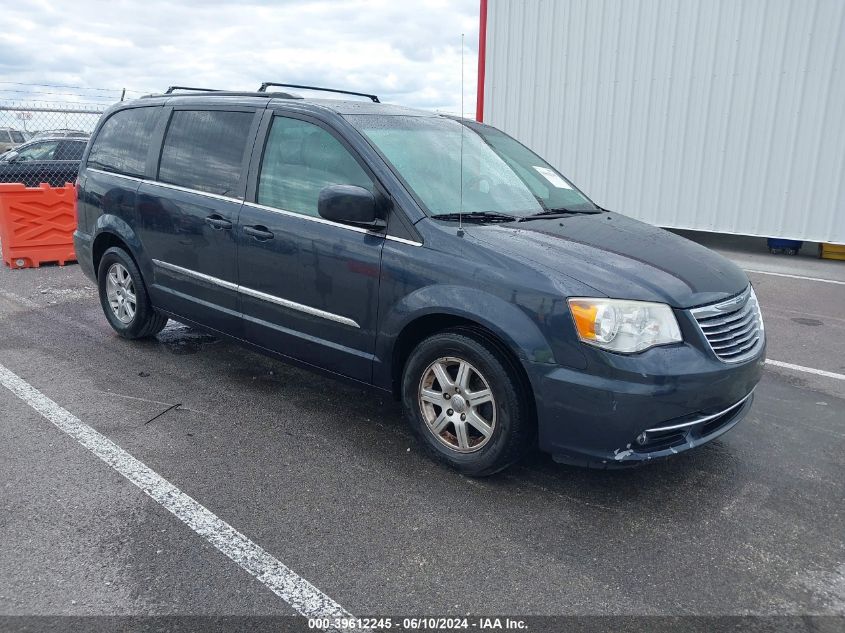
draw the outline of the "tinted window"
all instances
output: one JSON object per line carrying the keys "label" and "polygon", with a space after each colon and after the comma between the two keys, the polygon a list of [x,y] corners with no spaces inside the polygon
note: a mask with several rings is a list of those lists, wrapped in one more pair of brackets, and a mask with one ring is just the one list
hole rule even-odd
{"label": "tinted window", "polygon": [[253,113],[217,111],[175,111],[170,121],[163,146],[158,180],[176,185],[222,195],[232,195],[237,189],[250,126],[254,117]]}
{"label": "tinted window", "polygon": [[13,142],[18,143],[22,143],[25,141],[24,137],[22,133],[18,131],[10,131],[10,134]]}
{"label": "tinted window", "polygon": [[127,109],[117,112],[108,119],[102,127],[92,147],[87,161],[90,166],[120,173],[143,177],[149,141],[155,126],[158,108],[153,107]]}
{"label": "tinted window", "polygon": [[373,183],[359,164],[337,139],[321,127],[304,121],[275,116],[265,148],[259,180],[257,199],[258,203],[306,215],[318,216],[317,202],[320,191],[327,186],[335,184],[357,185],[373,191]]}
{"label": "tinted window", "polygon": [[81,160],[85,145],[83,142],[63,141],[58,144],[54,157],[55,160]]}

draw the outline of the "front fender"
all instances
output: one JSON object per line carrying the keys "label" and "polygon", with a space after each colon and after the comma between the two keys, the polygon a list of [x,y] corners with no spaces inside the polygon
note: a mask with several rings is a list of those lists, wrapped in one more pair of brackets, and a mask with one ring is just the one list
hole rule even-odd
{"label": "front fender", "polygon": [[531,318],[519,306],[480,289],[455,285],[435,285],[421,288],[407,295],[390,307],[382,316],[376,348],[376,357],[382,360],[373,381],[382,387],[391,383],[393,350],[399,336],[403,330],[414,322],[429,315],[438,315],[458,317],[475,323],[491,331],[508,346],[519,359],[526,362],[555,364],[555,357],[549,342]]}

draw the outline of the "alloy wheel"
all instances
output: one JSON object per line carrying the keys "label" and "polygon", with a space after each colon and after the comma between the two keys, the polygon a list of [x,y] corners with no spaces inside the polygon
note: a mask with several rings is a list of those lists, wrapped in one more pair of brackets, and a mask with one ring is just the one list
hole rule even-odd
{"label": "alloy wheel", "polygon": [[121,263],[113,263],[108,269],[106,277],[106,293],[109,304],[115,317],[123,324],[130,324],[135,316],[137,308],[137,298],[133,281],[127,269]]}
{"label": "alloy wheel", "polygon": [[453,357],[442,357],[432,362],[423,373],[419,388],[419,406],[428,430],[442,443],[452,450],[462,453],[474,452],[486,445],[493,435],[496,423],[496,403],[490,384],[477,368],[464,359]]}

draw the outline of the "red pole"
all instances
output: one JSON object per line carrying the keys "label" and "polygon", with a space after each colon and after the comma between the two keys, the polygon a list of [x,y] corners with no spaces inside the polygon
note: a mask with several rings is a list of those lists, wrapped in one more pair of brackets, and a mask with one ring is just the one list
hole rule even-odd
{"label": "red pole", "polygon": [[486,63],[486,41],[488,0],[480,0],[480,16],[479,35],[478,58],[478,74],[476,119],[479,123],[483,121],[484,103],[485,67]]}

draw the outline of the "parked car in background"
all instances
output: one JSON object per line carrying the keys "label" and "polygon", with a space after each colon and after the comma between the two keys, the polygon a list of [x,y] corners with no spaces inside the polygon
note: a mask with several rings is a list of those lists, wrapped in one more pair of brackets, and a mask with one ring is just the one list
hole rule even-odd
{"label": "parked car in background", "polygon": [[25,141],[25,137],[21,131],[5,127],[0,129],[0,153],[6,152],[24,143]]}
{"label": "parked car in background", "polygon": [[57,187],[63,186],[68,182],[75,182],[81,159],[87,142],[86,138],[46,138],[27,142],[13,149],[0,156],[0,182],[11,183],[21,183],[30,187],[38,186],[41,182]]}
{"label": "parked car in background", "polygon": [[56,130],[46,130],[37,132],[33,134],[30,140],[38,140],[46,138],[81,138],[88,139],[89,133],[80,130],[66,129],[58,129]]}

